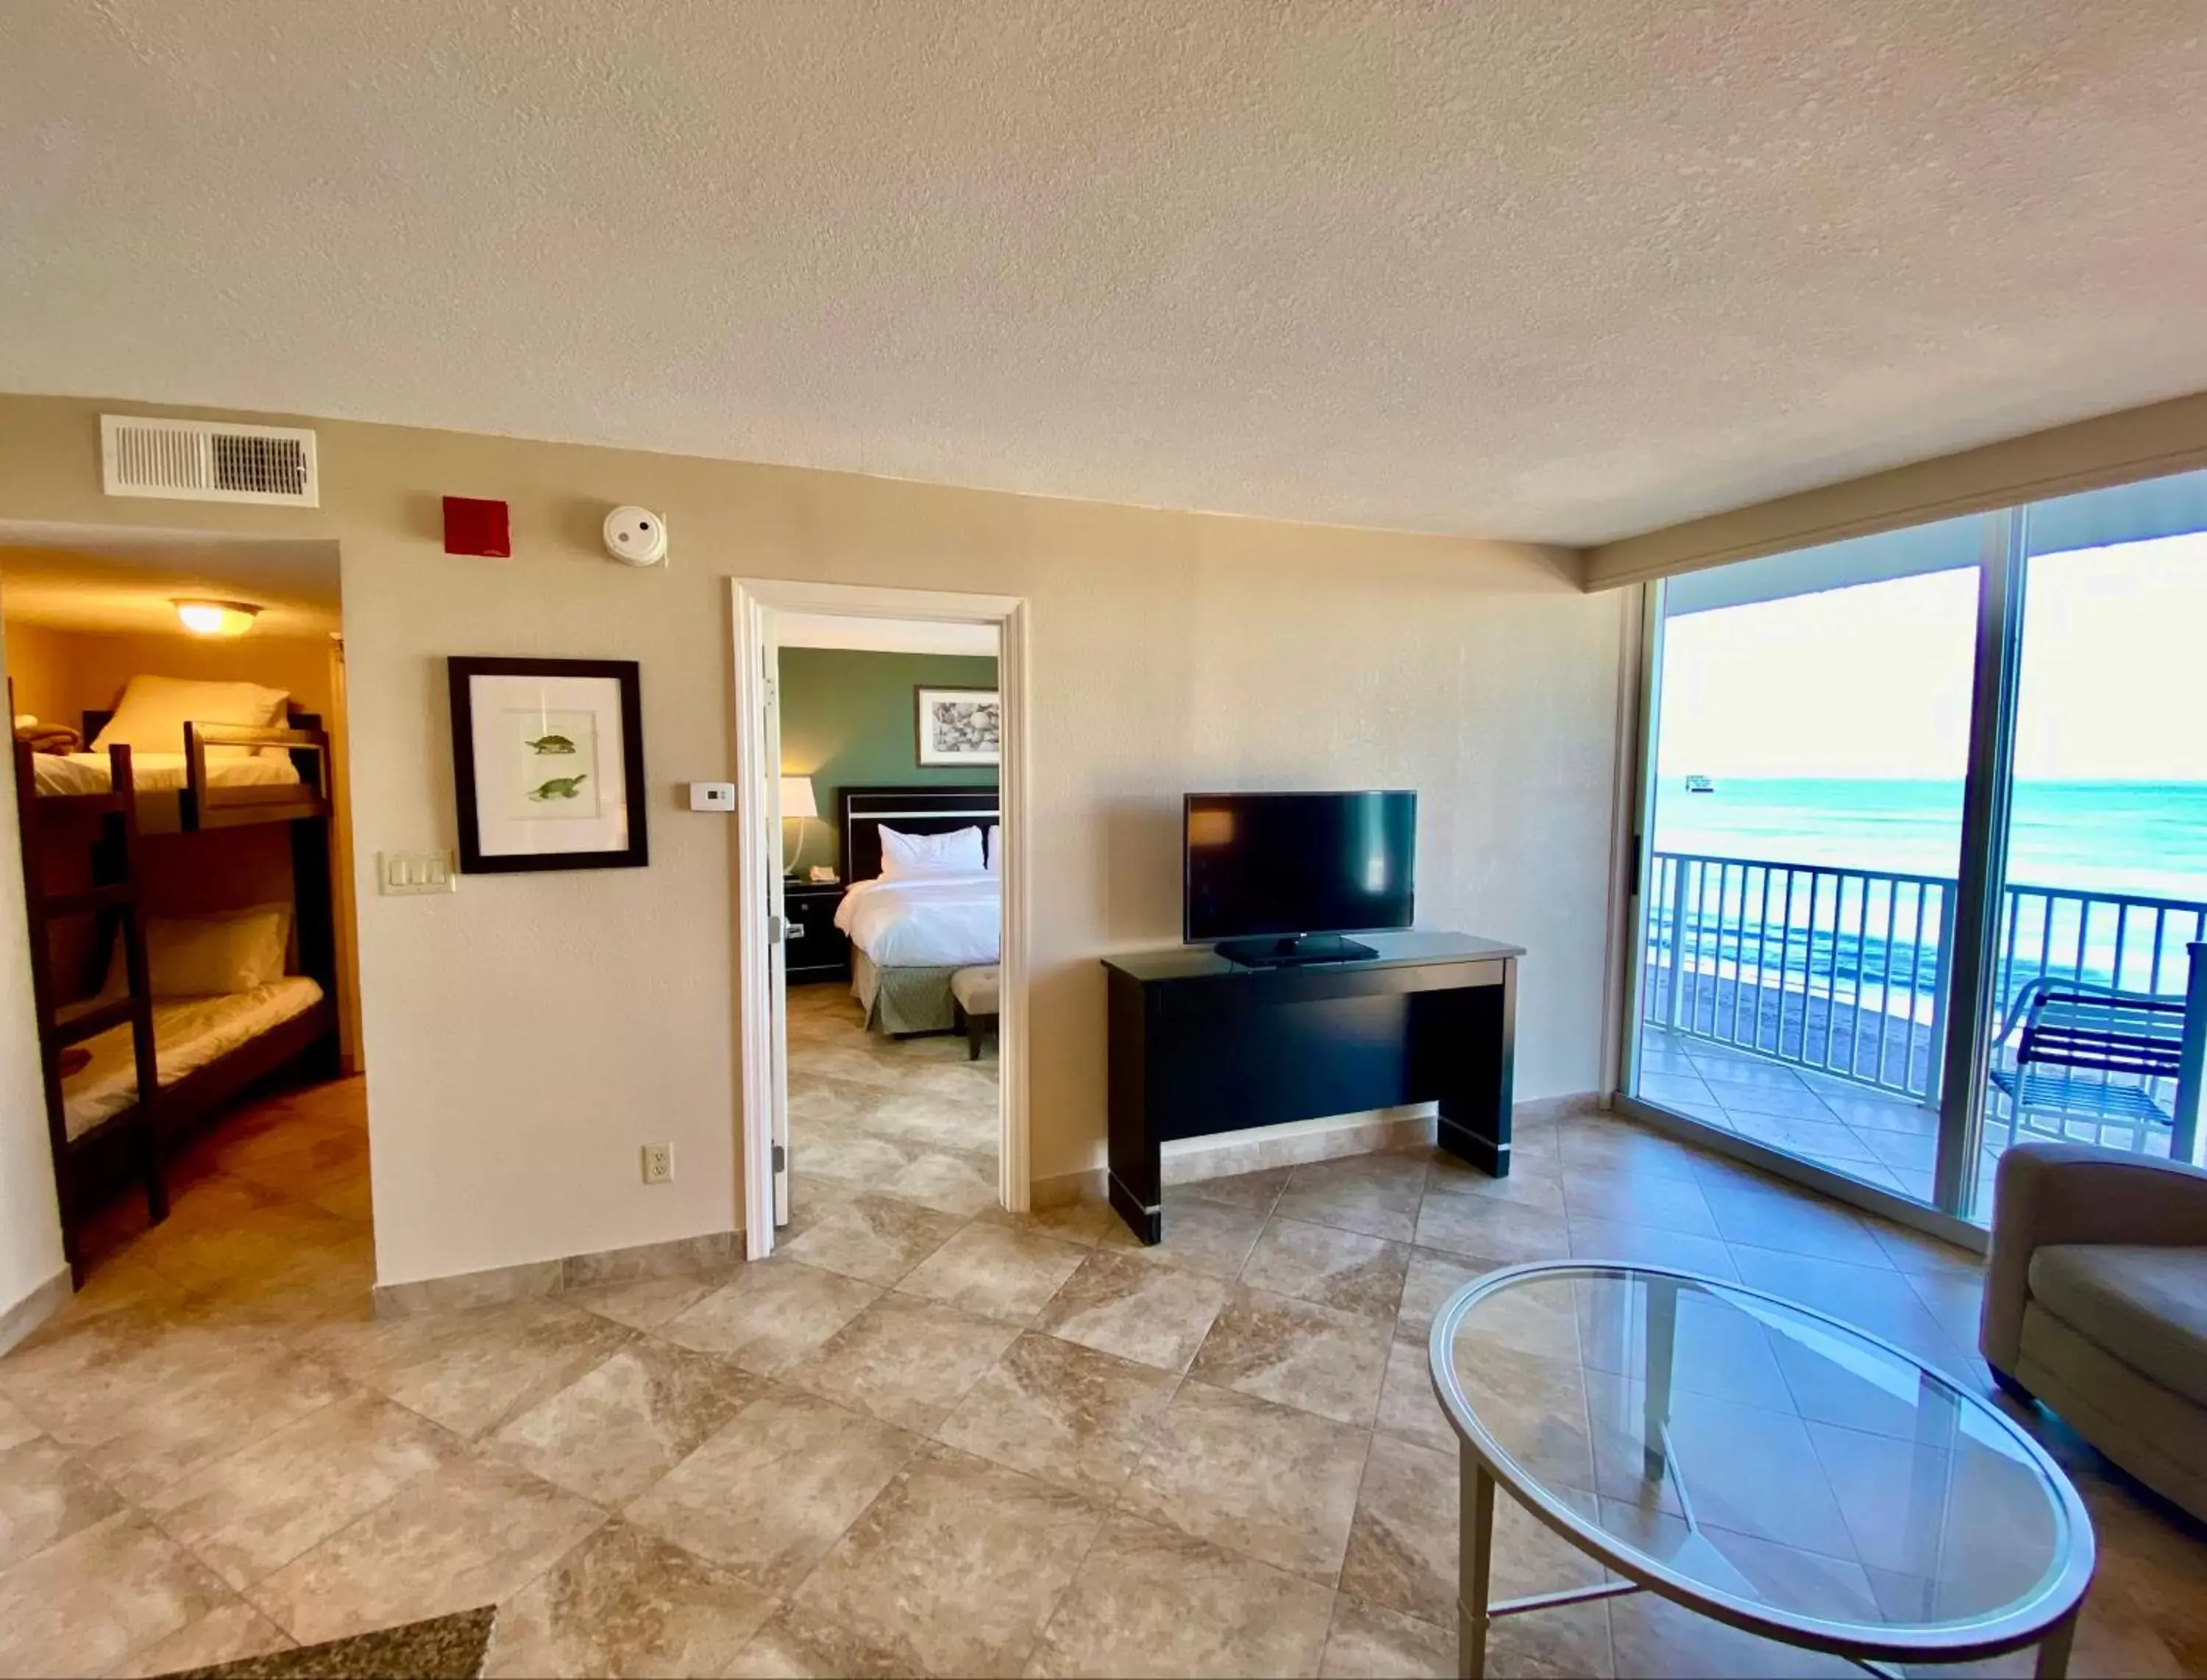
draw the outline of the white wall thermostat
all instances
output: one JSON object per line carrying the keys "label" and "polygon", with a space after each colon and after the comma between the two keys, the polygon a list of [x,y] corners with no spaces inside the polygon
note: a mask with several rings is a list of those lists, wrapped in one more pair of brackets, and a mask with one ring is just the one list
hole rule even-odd
{"label": "white wall thermostat", "polygon": [[733,782],[693,782],[689,785],[690,809],[698,811],[733,811],[736,802],[736,790]]}
{"label": "white wall thermostat", "polygon": [[637,505],[622,505],[611,510],[603,524],[603,539],[607,553],[613,559],[639,568],[663,562],[667,554],[667,540],[665,522],[658,514]]}

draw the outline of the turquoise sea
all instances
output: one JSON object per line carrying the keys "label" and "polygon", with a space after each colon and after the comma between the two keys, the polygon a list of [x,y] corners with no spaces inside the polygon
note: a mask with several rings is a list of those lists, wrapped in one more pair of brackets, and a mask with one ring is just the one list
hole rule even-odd
{"label": "turquoise sea", "polygon": [[[1657,851],[1871,870],[1953,879],[1957,872],[1963,785],[1959,781],[1715,778],[1713,792],[1687,793],[1683,775],[1665,777],[1658,792],[1655,844]],[[2019,782],[2015,794],[2007,880],[2017,885],[2207,902],[2207,782]]]}
{"label": "turquoise sea", "polygon": [[[1659,786],[1654,847],[1658,853],[1929,878],[1920,883],[1823,876],[1816,882],[1774,872],[1689,864],[1678,906],[1687,967],[1755,983],[1800,983],[1811,992],[1923,1018],[1931,1010],[1929,977],[1939,969],[1937,924],[1959,869],[1960,781],[1714,778],[1711,792],[1688,792],[1685,776],[1672,775]],[[2207,939],[2207,782],[2019,782],[2016,789],[2002,914],[2000,995],[2009,995],[2024,978],[2051,971],[2139,991],[2181,990],[2186,940]],[[1650,937],[1666,938],[1678,867],[1658,858]]]}

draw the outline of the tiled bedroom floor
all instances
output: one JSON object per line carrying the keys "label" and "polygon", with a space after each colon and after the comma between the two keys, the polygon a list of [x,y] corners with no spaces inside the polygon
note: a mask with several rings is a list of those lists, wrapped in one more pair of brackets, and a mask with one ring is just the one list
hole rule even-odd
{"label": "tiled bedroom floor", "polygon": [[[171,1223],[116,1259],[60,1319],[0,1361],[0,1673],[150,1673],[489,1603],[502,1605],[489,1663],[493,1674],[1444,1674],[1452,1671],[1455,1455],[1425,1380],[1421,1339],[1432,1307],[1462,1280],[1495,1264],[1572,1253],[1677,1261],[1839,1311],[1982,1382],[1971,1351],[1979,1276],[1966,1257],[1809,1199],[1636,1128],[1588,1115],[1520,1130],[1518,1175],[1498,1185],[1425,1152],[1380,1155],[1171,1190],[1163,1246],[1139,1252],[1106,1211],[1081,1205],[1027,1218],[950,1208],[911,1157],[812,1175],[804,1223],[775,1260],[436,1316],[372,1320],[363,1247],[356,1087],[331,1087],[288,1139],[266,1104],[212,1147]],[[2102,1556],[2073,1671],[2134,1675],[2207,1671],[2207,1545],[2047,1423],[2096,1519]],[[1636,1597],[1517,1618],[1497,1632],[1498,1674],[1796,1674],[1826,1666]],[[1535,1591],[1578,1579],[1579,1560],[1504,1504],[1498,1591]]]}

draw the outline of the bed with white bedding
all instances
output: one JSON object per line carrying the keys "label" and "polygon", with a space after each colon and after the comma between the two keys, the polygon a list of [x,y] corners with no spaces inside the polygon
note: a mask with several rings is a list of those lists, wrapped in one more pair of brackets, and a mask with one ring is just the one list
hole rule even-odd
{"label": "bed with white bedding", "polygon": [[835,919],[852,948],[852,989],[874,1030],[896,1034],[949,1031],[955,1025],[948,982],[958,969],[999,961],[1002,918],[1001,853],[996,850],[997,792],[994,786],[841,788],[838,800],[847,888]]}
{"label": "bed with white bedding", "polygon": [[[313,978],[291,974],[242,992],[224,995],[157,998],[153,1005],[158,1083],[170,1086],[284,1022],[307,1013],[323,999],[323,989]],[[63,1079],[63,1098],[68,1136],[75,1139],[136,1103],[138,1094],[132,1031],[126,1023],[83,1041],[92,1060]]]}
{"label": "bed with white bedding", "polygon": [[[111,789],[111,771],[107,754],[86,752],[64,755],[33,754],[37,792],[42,796],[60,797],[105,793]],[[215,789],[298,784],[302,779],[288,753],[218,757],[211,753],[206,760],[207,784]],[[182,754],[133,751],[132,780],[138,792],[181,790],[187,785],[187,760]]]}

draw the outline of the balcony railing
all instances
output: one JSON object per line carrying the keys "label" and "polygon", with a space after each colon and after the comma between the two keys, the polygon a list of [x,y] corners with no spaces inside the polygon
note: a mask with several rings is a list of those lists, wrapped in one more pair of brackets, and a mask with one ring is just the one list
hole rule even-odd
{"label": "balcony railing", "polygon": [[[1648,904],[1642,1012],[1646,1022],[1935,1105],[1938,1097],[1956,883],[1952,879],[1821,865],[1658,852],[1654,856]],[[1995,990],[1996,1030],[2021,986],[2040,976],[2082,980],[2132,991],[2182,995],[2188,942],[2207,938],[2207,903],[2018,884],[2004,888]]]}

